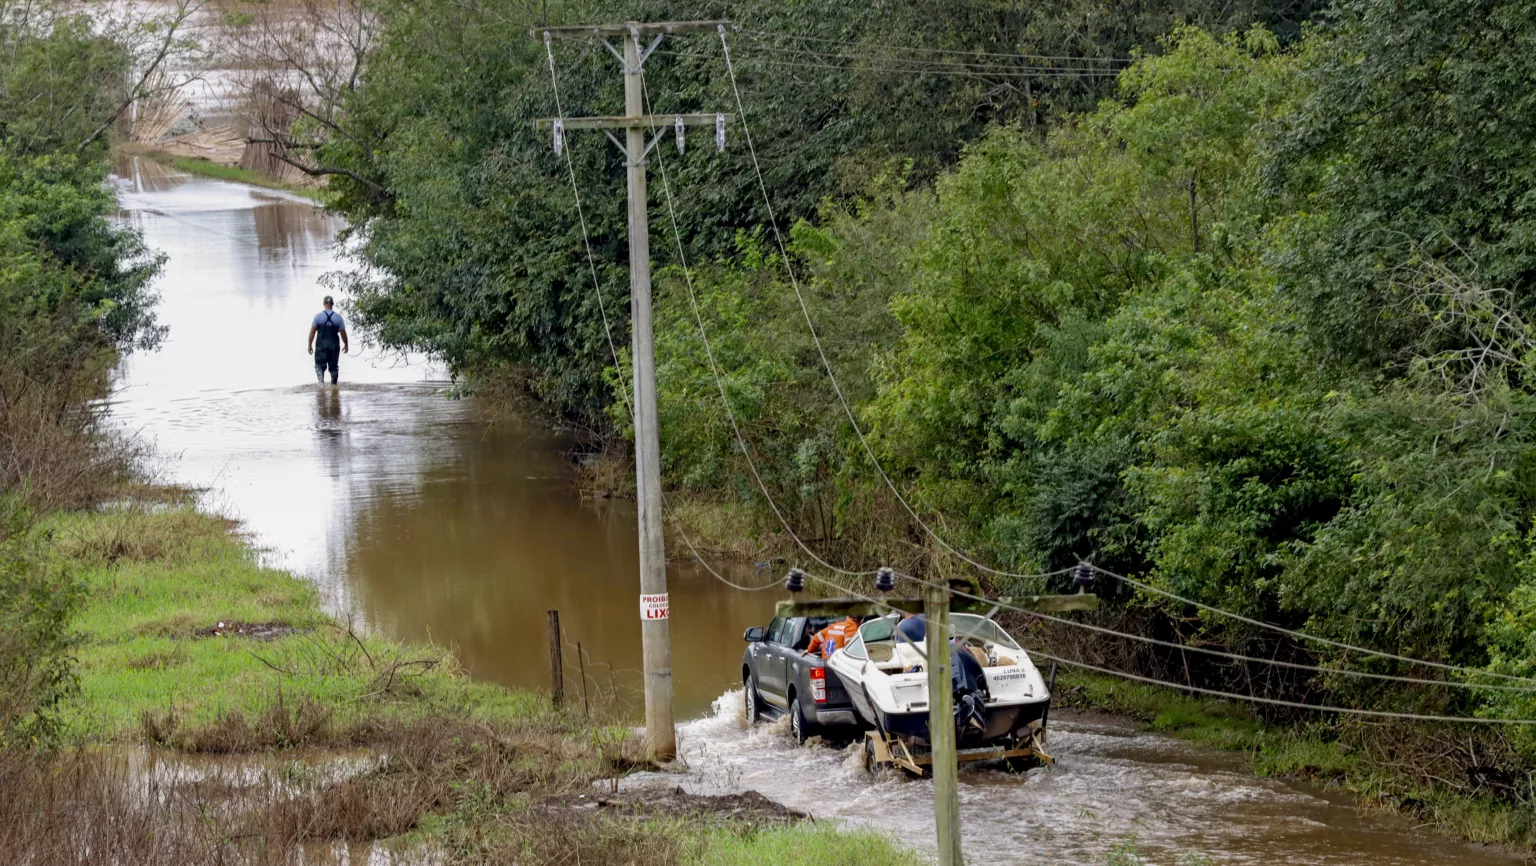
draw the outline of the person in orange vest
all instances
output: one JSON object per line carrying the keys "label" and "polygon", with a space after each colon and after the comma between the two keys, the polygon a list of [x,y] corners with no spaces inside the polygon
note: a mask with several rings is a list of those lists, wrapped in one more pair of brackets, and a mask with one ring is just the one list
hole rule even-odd
{"label": "person in orange vest", "polygon": [[807,648],[807,653],[815,653],[821,651],[824,657],[829,657],[836,651],[847,645],[857,633],[860,623],[850,615],[845,620],[831,624],[816,633],[812,638]]}

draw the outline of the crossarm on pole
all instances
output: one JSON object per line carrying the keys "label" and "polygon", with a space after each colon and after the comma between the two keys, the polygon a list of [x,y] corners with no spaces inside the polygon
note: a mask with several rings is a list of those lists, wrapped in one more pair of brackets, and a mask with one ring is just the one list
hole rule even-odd
{"label": "crossarm on pole", "polygon": [[547,33],[554,39],[588,38],[595,36],[655,35],[706,32],[715,32],[722,26],[734,30],[734,26],[726,20],[707,21],[664,22],[544,27],[531,28],[529,32],[537,38],[542,38],[542,34]]}
{"label": "crossarm on pole", "polygon": [[[679,120],[685,125],[715,125],[719,116],[717,113],[693,113],[689,114],[659,114],[628,116],[607,116],[573,117],[564,118],[563,125],[566,130],[581,129],[638,128],[649,129],[655,127],[673,127]],[[535,127],[540,130],[549,128],[554,122],[554,118],[543,118],[535,121]],[[731,119],[730,115],[726,115],[727,122]]]}

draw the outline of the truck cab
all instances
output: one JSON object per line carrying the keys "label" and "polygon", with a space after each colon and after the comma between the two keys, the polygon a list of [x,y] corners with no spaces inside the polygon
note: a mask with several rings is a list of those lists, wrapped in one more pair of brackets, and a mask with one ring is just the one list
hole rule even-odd
{"label": "truck cab", "polygon": [[800,743],[815,734],[855,736],[858,732],[858,719],[841,681],[826,665],[820,654],[811,654],[806,651],[813,634],[837,620],[827,617],[776,617],[765,627],[749,628],[744,635],[747,644],[742,663],[745,714],[749,725],[767,717],[790,716],[790,734]]}

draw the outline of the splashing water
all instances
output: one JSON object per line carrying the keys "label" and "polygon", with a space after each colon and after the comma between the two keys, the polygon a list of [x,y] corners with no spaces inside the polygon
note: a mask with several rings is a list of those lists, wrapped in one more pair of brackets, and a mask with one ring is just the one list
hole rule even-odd
{"label": "splashing water", "polygon": [[[1138,732],[1115,720],[1060,714],[1052,718],[1051,748],[1059,763],[1018,775],[987,764],[962,766],[960,778],[964,847],[970,862],[996,864],[1077,864],[1098,862],[1130,837],[1148,863],[1178,863],[1186,854],[1202,854],[1221,864],[1340,866],[1370,863],[1374,866],[1490,866],[1525,862],[1504,853],[1414,832],[1407,820],[1359,813],[1347,796],[1305,784],[1256,777],[1242,767],[1240,755],[1198,749],[1164,737]],[[864,770],[860,744],[813,739],[802,748],[789,739],[786,719],[748,727],[739,689],[717,698],[710,714],[679,727],[681,756],[688,769],[681,786],[695,794],[724,794],[753,790],[814,816],[883,830],[920,849],[933,848],[932,783],[889,769],[872,776]],[[680,783],[676,778],[643,773],[626,784]]]}

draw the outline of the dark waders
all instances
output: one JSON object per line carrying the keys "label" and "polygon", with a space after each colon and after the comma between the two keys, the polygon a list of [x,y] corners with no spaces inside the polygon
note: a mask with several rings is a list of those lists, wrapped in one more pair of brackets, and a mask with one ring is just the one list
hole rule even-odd
{"label": "dark waders", "polygon": [[329,370],[332,384],[337,383],[340,352],[340,333],[339,318],[331,311],[324,311],[325,319],[316,327],[317,333],[314,352],[314,357],[317,380],[323,383],[326,371]]}

